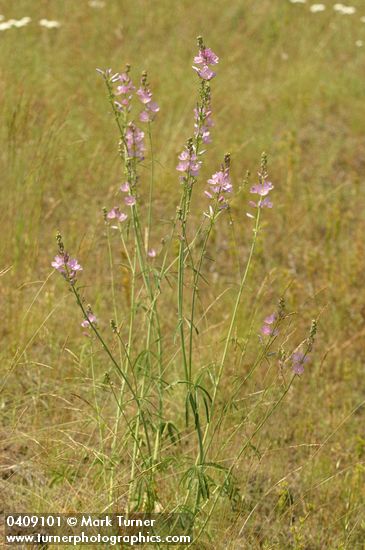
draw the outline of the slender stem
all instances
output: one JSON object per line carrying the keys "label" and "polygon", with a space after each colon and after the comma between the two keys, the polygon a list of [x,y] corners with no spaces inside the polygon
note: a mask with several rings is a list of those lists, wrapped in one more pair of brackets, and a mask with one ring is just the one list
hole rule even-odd
{"label": "slender stem", "polygon": [[183,364],[186,381],[189,382],[189,375],[185,342],[184,331],[183,302],[184,304],[184,267],[185,263],[184,258],[184,252],[185,248],[184,243],[185,228],[186,222],[186,212],[187,190],[185,185],[182,202],[182,233],[180,237],[178,271],[178,318],[181,350],[182,354]]}
{"label": "slender stem", "polygon": [[[112,299],[113,303],[114,319],[118,327],[119,324],[116,300],[115,285],[114,274],[113,257],[111,247],[110,232],[108,224],[106,230],[107,234],[108,254],[111,279]],[[111,446],[111,451],[113,456],[116,447],[122,408],[122,402],[125,385],[124,379],[121,385],[119,398],[119,402],[117,402],[116,416],[115,421]],[[111,501],[112,498],[112,491],[114,483],[114,478],[115,470],[112,465],[110,479],[110,487],[109,492]],[[120,339],[118,339],[119,355],[121,365],[123,361],[123,354],[122,343]],[[126,367],[125,370],[127,372]],[[126,366],[127,368],[127,361]]]}
{"label": "slender stem", "polygon": [[202,265],[211,231],[213,227],[216,213],[216,208],[210,220],[210,223],[205,236],[200,256],[197,267],[194,273],[193,287],[191,308],[190,323],[189,346],[189,362],[188,366],[189,370],[189,380],[191,377],[192,366],[193,346],[193,341],[194,321],[196,300],[198,292],[198,288],[199,278],[201,273]]}
{"label": "slender stem", "polygon": [[[197,268],[194,270],[194,274],[192,298],[190,320],[189,343],[188,381],[191,381],[192,369],[193,345],[194,318],[196,298],[197,296],[199,279],[201,271],[203,259],[205,255],[207,243],[215,220],[216,208],[210,220],[210,223],[206,233]],[[199,460],[201,465],[204,461],[204,442],[199,412],[199,406],[197,393],[195,391],[195,396],[190,394],[192,406],[195,418],[195,426],[197,433],[199,448]]]}
{"label": "slender stem", "polygon": [[[101,419],[100,409],[97,397],[96,386],[95,372],[94,365],[93,350],[92,339],[90,339],[90,361],[92,380],[93,393],[94,403],[97,419],[98,428],[100,441],[100,445],[101,451],[103,456],[105,456],[103,443],[104,441]],[[106,474],[106,469],[104,466],[103,471],[105,487],[107,485]],[[109,501],[111,496],[109,495]]]}
{"label": "slender stem", "polygon": [[[296,375],[294,375],[278,400],[269,410],[248,439],[241,448],[227,472],[225,478],[224,482],[222,486],[228,481],[237,463],[240,459],[245,450],[247,449],[250,444],[252,440],[262,428],[275,411],[287,394],[291,387]],[[214,511],[219,499],[221,495],[220,491],[216,487],[216,496],[213,503],[208,515],[207,516],[197,535],[194,539],[194,544],[196,544],[206,527]],[[188,547],[191,547],[191,543]]]}
{"label": "slender stem", "polygon": [[[139,402],[138,397],[136,393],[126,375],[112,354],[109,348],[102,337],[98,329],[96,328],[94,323],[89,323],[98,340],[99,340],[104,350],[109,357],[116,369],[123,379],[127,385],[135,400],[138,405]],[[88,315],[86,311],[79,295],[73,284],[70,285],[70,286],[75,296],[77,302],[83,313],[86,320],[88,320]]]}
{"label": "slender stem", "polygon": [[[240,390],[245,383],[250,378],[257,367],[266,356],[270,348],[274,342],[276,338],[270,338],[264,347],[258,355],[253,365],[247,374],[244,378],[238,385],[234,392],[230,398],[229,403],[233,403]],[[214,439],[215,434],[220,426],[223,419],[224,413],[224,409],[221,410],[220,416],[215,425],[211,434],[210,440],[206,444],[206,453],[207,453]],[[231,436],[226,439],[224,443],[223,448],[225,448],[232,436]],[[234,433],[238,430],[245,421],[246,417],[238,426]]]}
{"label": "slender stem", "polygon": [[225,345],[220,363],[218,374],[215,382],[214,387],[211,405],[210,418],[206,426],[204,437],[204,443],[208,435],[211,419],[213,416],[215,403],[216,401],[218,390],[222,376],[228,351],[231,341],[233,331],[243,291],[251,265],[258,234],[261,208],[259,206],[257,209],[256,221],[255,226],[253,231],[254,233],[247,262],[244,274],[241,281],[232,315],[230,324],[226,338]]}
{"label": "slender stem", "polygon": [[[88,323],[105,351],[111,360],[117,371],[121,376],[125,382],[131,393],[137,406],[139,412],[142,416],[143,425],[146,432],[147,428],[146,423],[142,413],[141,412],[141,408],[140,401],[136,393],[128,379],[126,375],[118,364],[111,352],[109,348],[102,337],[99,331],[95,326],[94,323]],[[80,297],[74,285],[75,284],[70,284],[71,289],[76,299],[77,303],[82,311],[84,316],[86,320],[88,320],[88,316]],[[126,423],[131,434],[134,436],[132,428],[128,419],[124,413],[123,409],[119,400],[114,391],[112,384],[110,384],[113,394],[117,402],[126,421]]]}
{"label": "slender stem", "polygon": [[154,183],[154,154],[152,137],[151,126],[151,122],[148,122],[148,132],[150,149],[151,159],[151,176],[149,190],[149,198],[148,213],[147,230],[146,247],[146,251],[148,251],[149,247],[151,231],[152,219],[152,203]]}
{"label": "slender stem", "polygon": [[[206,446],[205,454],[202,460],[200,456],[196,459],[195,465],[202,464],[205,462],[206,453],[212,442],[212,436],[207,447],[206,444],[212,420],[214,416],[214,409],[218,391],[223,372],[228,350],[230,345],[233,331],[235,324],[242,293],[247,279],[255,248],[259,228],[260,214],[260,207],[258,207],[257,212],[255,226],[253,231],[254,233],[246,266],[239,288],[228,331],[225,342],[225,345],[220,363],[218,374],[214,386],[213,394],[210,409],[209,419],[207,421],[202,442],[203,450]],[[191,493],[191,488],[188,489],[185,499],[185,503],[187,502]]]}
{"label": "slender stem", "polygon": [[[146,260],[137,206],[133,205],[131,209],[135,240],[135,248],[145,288],[147,292],[150,302],[146,347],[148,360],[148,364],[145,368],[142,378],[139,413],[136,420],[135,431],[135,442],[133,450],[131,479],[134,479],[135,468],[139,450],[137,443],[138,435],[141,421],[144,422],[146,439],[151,457],[151,451],[147,427],[144,420],[144,415],[142,410],[146,383],[147,371],[150,367],[150,358],[151,332],[155,329],[156,335],[159,363],[159,371],[161,375],[162,363],[162,354],[160,325],[156,307],[157,294],[154,296],[149,276],[149,272]],[[123,146],[123,158],[125,162],[125,171],[131,186],[135,188],[137,181],[137,160],[128,158],[128,149],[125,141],[124,130],[127,123],[126,112],[123,113],[123,127],[120,123],[119,113],[116,111],[113,99],[113,94],[110,85],[108,85],[109,93],[109,97],[118,127]],[[152,207],[152,198],[154,174],[154,164],[151,129],[149,125],[149,132],[152,163],[150,189],[150,199],[148,219],[147,240],[146,247],[148,251],[148,242],[151,225]],[[161,388],[159,388],[159,400],[161,413],[162,415],[162,403]],[[133,491],[133,483],[131,483],[129,493],[129,502],[131,502]],[[132,329],[130,325],[130,344],[131,342],[131,333]],[[154,457],[157,453],[156,446],[155,446]],[[161,383],[161,377],[160,375],[159,386]]]}
{"label": "slender stem", "polygon": [[[187,247],[187,253],[190,254],[190,247],[188,242],[186,228],[193,188],[197,178],[189,173],[184,184],[184,189],[180,205],[181,213],[181,231],[179,251],[178,274],[178,317],[180,340],[184,371],[187,382],[190,383],[191,379],[188,364],[185,341],[184,328],[184,316],[183,312],[184,298],[184,293],[185,243]],[[198,126],[196,130],[195,136],[194,153],[198,159],[200,147],[202,141],[201,130],[204,121],[200,115],[198,118]],[[201,102],[197,110],[201,113],[206,104],[207,98],[203,92]],[[202,93],[206,84],[202,81]]]}

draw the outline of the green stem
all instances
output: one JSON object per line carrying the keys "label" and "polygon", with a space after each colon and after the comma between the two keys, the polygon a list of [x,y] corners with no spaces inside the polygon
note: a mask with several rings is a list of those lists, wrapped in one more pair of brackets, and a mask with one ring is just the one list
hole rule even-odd
{"label": "green stem", "polygon": [[211,231],[215,222],[216,208],[215,208],[214,212],[211,219],[210,218],[210,223],[205,236],[200,256],[198,263],[197,268],[194,272],[192,299],[190,321],[189,346],[189,361],[188,365],[189,375],[189,379],[191,379],[192,366],[193,346],[194,319],[195,315],[195,310],[196,300],[198,292],[198,286],[199,278],[201,273],[202,265]]}
{"label": "green stem", "polygon": [[[104,441],[102,425],[101,420],[100,408],[98,402],[96,388],[96,384],[94,364],[92,340],[90,338],[90,359],[91,371],[93,387],[93,395],[98,427],[100,442],[100,447],[103,457],[105,457],[104,447],[103,442]],[[105,486],[107,486],[106,471],[105,466],[103,469],[103,473]]]}
{"label": "green stem", "polygon": [[[275,340],[275,338],[271,338],[266,344],[264,348],[258,355],[252,367],[244,378],[239,384],[230,398],[229,403],[233,403],[241,388],[253,374],[257,367],[266,356],[270,348]],[[215,425],[209,441],[206,445],[206,451],[207,453],[214,439],[216,433],[223,420],[224,414],[224,409],[221,410],[220,416]],[[232,435],[225,440],[222,448],[225,448],[228,444],[233,435]],[[233,434],[237,432],[244,423],[246,419],[246,417],[239,425],[233,433]]]}
{"label": "green stem", "polygon": [[[121,376],[125,382],[137,404],[139,403],[138,397],[130,382],[118,363],[115,359],[110,350],[98,330],[93,323],[89,323],[89,325],[95,334],[97,338],[100,342],[104,350],[109,357],[117,371]],[[80,296],[72,283],[70,286],[75,296],[77,302],[84,315],[85,319],[88,320],[88,315],[83,305]]]}
{"label": "green stem", "polygon": [[184,253],[185,249],[184,240],[186,221],[186,212],[187,190],[185,185],[182,202],[182,233],[180,237],[178,269],[178,317],[180,340],[184,371],[186,380],[189,384],[189,375],[185,342],[184,329],[183,307],[184,299],[184,268],[185,264]]}
{"label": "green stem", "polygon": [[150,250],[149,249],[150,238],[152,221],[152,200],[153,196],[154,178],[154,154],[152,138],[151,125],[148,121],[148,132],[150,148],[151,158],[151,176],[149,190],[149,198],[148,213],[147,232],[146,247],[146,251]]}
{"label": "green stem", "polygon": [[[252,440],[262,428],[283,400],[287,394],[291,387],[296,375],[294,375],[282,394],[278,400],[273,406],[266,414],[249,438],[242,447],[227,472],[225,478],[224,482],[222,486],[228,481],[237,463],[240,459],[242,455],[251,443]],[[195,545],[199,539],[204,531],[214,511],[219,499],[221,494],[217,487],[215,491],[217,493],[211,508],[201,528],[194,540]],[[191,544],[187,547],[190,548]]]}
{"label": "green stem", "polygon": [[[254,234],[244,274],[242,278],[237,296],[225,342],[225,346],[223,352],[217,377],[214,387],[211,406],[210,419],[213,417],[214,408],[220,383],[222,376],[228,351],[231,341],[233,331],[244,287],[248,276],[257,240],[260,217],[260,206],[257,209],[256,221],[254,229]],[[204,443],[206,440],[208,435],[210,424],[210,420],[208,420],[204,436]]]}
{"label": "green stem", "polygon": [[[108,225],[106,229],[107,233],[107,239],[108,249],[109,263],[111,278],[112,299],[113,303],[114,318],[117,326],[119,325],[117,308],[116,301],[113,259],[111,247],[110,234]],[[119,398],[119,403],[117,403],[116,416],[114,428],[113,433],[113,437],[111,445],[111,450],[113,456],[114,454],[117,442],[118,433],[120,420],[121,416],[122,403],[125,384],[123,379],[121,386]],[[111,469],[109,494],[110,496],[110,502],[112,497],[112,492],[114,484],[114,478],[115,470],[113,466]],[[119,355],[120,364],[122,364],[122,346],[121,339],[118,339]],[[127,372],[127,368],[125,368],[126,373]],[[128,363],[126,361],[126,367]]]}

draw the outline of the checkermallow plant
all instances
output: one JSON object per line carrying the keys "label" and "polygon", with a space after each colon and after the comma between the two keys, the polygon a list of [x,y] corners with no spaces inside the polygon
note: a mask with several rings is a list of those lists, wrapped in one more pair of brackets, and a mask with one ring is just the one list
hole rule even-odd
{"label": "checkermallow plant", "polygon": [[[229,498],[235,507],[241,500],[235,469],[243,455],[252,448],[252,442],[282,402],[296,378],[304,373],[312,352],[317,322],[312,323],[308,336],[288,350],[287,338],[280,339],[292,314],[287,314],[284,298],[280,299],[277,309],[265,318],[255,341],[256,353],[250,361],[250,368],[243,368],[247,342],[236,360],[234,377],[226,373],[231,351],[238,341],[237,332],[246,330],[238,324],[243,294],[253,262],[256,244],[261,237],[261,219],[265,208],[273,208],[270,195],[275,186],[269,180],[266,154],[262,154],[257,180],[249,189],[255,200],[247,200],[250,211],[241,214],[252,226],[252,239],[246,255],[239,263],[235,297],[231,298],[227,319],[215,335],[212,327],[208,332],[215,360],[209,362],[201,351],[202,325],[210,322],[209,311],[225,292],[214,298],[212,304],[202,310],[201,297],[207,281],[208,248],[223,216],[232,221],[230,201],[235,194],[231,171],[231,155],[225,154],[222,162],[214,162],[215,170],[206,183],[200,184],[199,177],[202,166],[208,156],[213,125],[212,89],[219,58],[199,37],[193,68],[198,80],[198,97],[194,111],[192,134],[179,153],[176,167],[180,189],[180,200],[171,219],[169,234],[163,238],[161,250],[150,246],[155,241],[153,219],[155,153],[152,138],[153,123],[161,111],[155,100],[145,71],[138,87],[133,83],[131,67],[127,66],[123,73],[97,69],[104,81],[119,140],[118,148],[121,164],[121,177],[116,192],[120,199],[103,210],[111,273],[112,319],[104,320],[88,303],[90,298],[78,279],[87,277],[87,271],[66,251],[61,234],[57,235],[58,250],[52,265],[63,277],[81,312],[81,326],[93,349],[100,347],[112,369],[107,379],[116,407],[110,463],[106,468],[109,499],[113,504],[118,467],[118,452],[130,456],[126,505],[129,511],[186,510],[195,520],[197,538],[201,536],[221,498]],[[254,426],[239,406],[248,381],[269,362],[274,363],[280,383],[272,396],[272,386],[260,392],[256,405],[260,415]],[[129,304],[124,304],[115,284],[113,251],[116,247],[128,273]],[[191,205],[197,193],[206,204],[198,225],[191,215]],[[167,471],[171,474],[180,489],[165,496],[160,489]],[[232,415],[235,419],[234,428],[223,440],[221,434]],[[241,432],[241,446],[233,452],[229,447],[233,437]],[[173,309],[175,322],[166,321],[166,313]],[[235,191],[241,195],[245,193],[245,185],[240,185]],[[146,167],[150,167],[151,174],[146,185]],[[228,386],[230,390],[228,397],[222,390]],[[247,333],[252,334],[253,319]],[[273,399],[265,400],[269,391]],[[236,253],[242,249],[238,243]]]}

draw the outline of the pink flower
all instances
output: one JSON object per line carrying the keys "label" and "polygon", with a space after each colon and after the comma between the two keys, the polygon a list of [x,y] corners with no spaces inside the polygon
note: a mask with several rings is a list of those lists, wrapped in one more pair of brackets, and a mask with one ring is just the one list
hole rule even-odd
{"label": "pink flower", "polygon": [[81,322],[81,326],[84,328],[90,328],[91,324],[97,324],[97,319],[95,315],[90,311],[87,315],[87,319],[85,319]]}
{"label": "pink flower", "polygon": [[194,57],[194,63],[198,64],[213,65],[218,64],[219,60],[219,57],[209,48],[204,48],[200,50],[198,55]]}
{"label": "pink flower", "polygon": [[193,68],[198,74],[200,78],[207,81],[211,80],[216,74],[215,72],[210,69],[209,65],[214,65],[218,64],[219,60],[218,56],[209,48],[201,47],[198,55],[194,57],[194,63],[199,66],[193,66]]}
{"label": "pink flower", "polygon": [[159,111],[159,107],[157,103],[152,101],[148,104],[148,108],[151,112],[156,113]]}
{"label": "pink flower", "polygon": [[275,330],[269,325],[263,325],[261,328],[261,332],[266,336],[275,336],[279,333],[278,332],[275,328]]}
{"label": "pink flower", "polygon": [[259,194],[260,196],[264,196],[268,195],[270,191],[274,188],[273,184],[271,182],[267,182],[265,181],[264,183],[253,186],[250,191],[253,194]]}
{"label": "pink flower", "polygon": [[211,186],[211,190],[215,193],[228,192],[229,194],[232,190],[232,182],[231,184],[229,169],[227,168],[222,168],[221,170],[212,175],[212,177],[208,180],[208,184]]}
{"label": "pink flower", "polygon": [[123,73],[119,75],[119,81],[122,83],[116,87],[116,95],[125,95],[130,93],[134,91],[135,87],[132,82],[130,78],[128,73]]}
{"label": "pink flower", "polygon": [[152,121],[152,117],[151,117],[149,112],[146,110],[141,112],[139,117],[141,122],[150,122]]}
{"label": "pink flower", "polygon": [[220,208],[226,208],[228,205],[225,196],[226,193],[231,193],[233,188],[230,177],[230,155],[226,154],[223,163],[220,170],[212,175],[212,177],[207,181],[210,187],[208,191],[205,191],[205,195],[209,198],[214,198],[214,195],[220,204]]}
{"label": "pink flower", "polygon": [[61,269],[64,269],[65,265],[65,260],[64,256],[58,255],[56,255],[53,262],[51,264],[56,270],[61,271]]}
{"label": "pink flower", "polygon": [[108,212],[107,217],[109,219],[115,219],[120,222],[122,223],[123,222],[127,219],[128,216],[124,213],[120,211],[119,207],[114,207]]}
{"label": "pink flower", "polygon": [[64,253],[64,255],[57,255],[51,265],[57,270],[61,272],[65,271],[66,269],[67,268],[73,272],[82,271],[83,269],[76,259],[70,259],[67,253]]}
{"label": "pink flower", "polygon": [[253,201],[249,201],[249,205],[255,208],[263,208],[267,207],[268,208],[272,208],[273,206],[273,204],[268,197],[265,197],[265,198],[261,200],[256,203]]}
{"label": "pink flower", "polygon": [[272,324],[276,321],[277,316],[275,312],[265,318],[264,323],[271,325]]}
{"label": "pink flower", "polygon": [[74,272],[78,271],[82,271],[83,269],[76,259],[70,259],[67,263],[68,266],[70,270]]}
{"label": "pink flower", "polygon": [[129,182],[127,182],[123,183],[120,187],[120,191],[124,193],[130,191],[130,186]]}
{"label": "pink flower", "polygon": [[252,186],[250,190],[251,194],[258,194],[260,198],[257,203],[253,201],[249,201],[249,205],[255,208],[272,208],[273,204],[268,196],[274,187],[272,183],[268,181],[264,181],[263,183],[259,183],[256,185]]}
{"label": "pink flower", "polygon": [[159,110],[159,107],[156,102],[152,101],[152,93],[148,87],[146,82],[147,76],[145,73],[142,77],[141,86],[137,91],[137,95],[144,106],[144,110],[140,114],[140,120],[143,122],[151,122],[155,119],[156,114]]}
{"label": "pink flower", "polygon": [[304,366],[309,360],[310,359],[308,355],[303,353],[304,352],[294,352],[291,357],[292,365],[292,369],[295,374],[299,375],[303,374],[304,370]]}
{"label": "pink flower", "polygon": [[127,195],[124,200],[126,205],[130,206],[134,206],[136,203],[136,198],[134,196],[130,195]]}
{"label": "pink flower", "polygon": [[128,153],[129,157],[141,160],[145,159],[143,154],[145,148],[144,143],[144,132],[139,129],[134,123],[130,122],[126,130],[125,136],[127,148]]}
{"label": "pink flower", "polygon": [[185,172],[187,176],[191,176],[196,177],[198,174],[202,163],[198,159],[197,155],[191,150],[186,147],[178,157],[180,161],[177,166],[176,170],[181,172]]}
{"label": "pink flower", "polygon": [[82,271],[83,269],[79,262],[75,259],[70,258],[68,254],[65,252],[55,256],[54,260],[51,264],[57,271],[63,275],[65,279],[69,281],[73,285],[76,281],[77,272]]}
{"label": "pink flower", "polygon": [[265,197],[265,198],[261,200],[259,204],[260,208],[265,208],[263,207],[272,208],[273,206],[273,204],[268,197]]}
{"label": "pink flower", "polygon": [[132,94],[135,90],[135,86],[133,84],[128,72],[119,75],[115,75],[114,82],[119,80],[120,84],[116,88],[115,96],[121,96],[121,101],[115,101],[115,104],[119,110],[128,109],[132,98]]}
{"label": "pink flower", "polygon": [[271,314],[264,319],[264,323],[262,327],[261,326],[261,331],[263,335],[273,337],[278,335],[279,333],[278,329],[277,329],[272,326],[275,322],[277,318],[276,312]]}
{"label": "pink flower", "polygon": [[208,81],[212,79],[212,78],[216,76],[216,73],[209,68],[208,65],[204,65],[202,68],[193,66],[193,68],[198,74],[201,79]]}
{"label": "pink flower", "polygon": [[143,122],[152,122],[155,118],[156,114],[159,110],[159,105],[158,107],[157,103],[151,101],[146,105],[146,109],[140,113],[140,120]]}
{"label": "pink flower", "polygon": [[148,253],[147,253],[149,257],[154,258],[157,256],[156,250],[152,248],[149,251],[148,249]]}
{"label": "pink flower", "polygon": [[152,94],[150,90],[146,88],[139,88],[137,92],[137,95],[143,104],[147,104],[147,103],[151,102],[152,98]]}
{"label": "pink flower", "polygon": [[200,137],[205,144],[210,143],[211,141],[210,132],[209,128],[213,126],[214,124],[211,118],[212,111],[211,111],[210,107],[202,107],[194,109],[195,123],[194,125],[195,129],[195,137],[198,138]]}

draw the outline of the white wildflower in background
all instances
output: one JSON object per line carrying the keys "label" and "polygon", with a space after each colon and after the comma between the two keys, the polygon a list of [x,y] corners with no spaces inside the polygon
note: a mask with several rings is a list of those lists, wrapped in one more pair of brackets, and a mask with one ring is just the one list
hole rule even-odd
{"label": "white wildflower in background", "polygon": [[2,31],[10,29],[13,26],[7,22],[2,22],[4,23],[0,23],[0,31]]}
{"label": "white wildflower in background", "polygon": [[346,6],[340,3],[336,3],[333,7],[335,11],[336,11],[341,14],[347,15],[351,15],[355,13],[356,13],[356,8],[352,6]]}
{"label": "white wildflower in background", "polygon": [[340,13],[347,15],[351,15],[356,13],[356,8],[352,6],[343,6],[342,12]]}
{"label": "white wildflower in background", "polygon": [[323,12],[326,8],[327,7],[323,4],[314,4],[310,6],[310,10],[312,13],[316,13]]}
{"label": "white wildflower in background", "polygon": [[[3,21],[0,25],[0,31],[9,30],[7,29],[16,28],[20,28],[25,26],[32,21],[30,17],[22,17],[24,18],[18,20],[14,19],[10,19],[7,21]],[[0,20],[4,20],[4,16],[0,16]]]}
{"label": "white wildflower in background", "polygon": [[365,16],[362,16],[360,19],[361,22],[365,23]]}
{"label": "white wildflower in background", "polygon": [[293,4],[302,4],[306,3],[306,0],[288,0]]}
{"label": "white wildflower in background", "polygon": [[355,43],[357,47],[362,47],[364,44],[365,43],[361,40],[357,40]]}
{"label": "white wildflower in background", "polygon": [[12,24],[16,27],[19,28],[23,27],[30,23],[31,22],[31,18],[29,17],[23,17],[22,19],[18,20],[14,20]]}
{"label": "white wildflower in background", "polygon": [[39,25],[49,29],[58,28],[61,26],[61,23],[57,21],[53,20],[42,19],[39,21]]}

